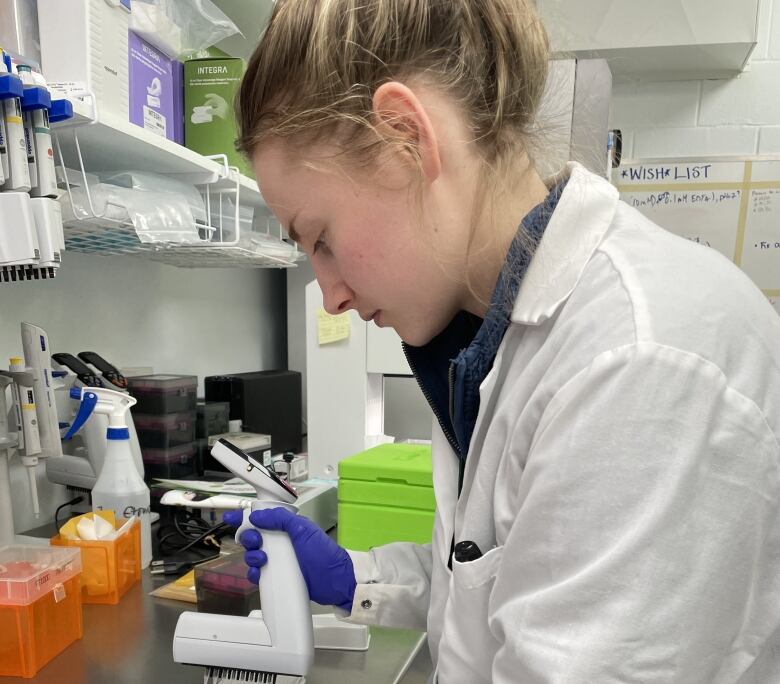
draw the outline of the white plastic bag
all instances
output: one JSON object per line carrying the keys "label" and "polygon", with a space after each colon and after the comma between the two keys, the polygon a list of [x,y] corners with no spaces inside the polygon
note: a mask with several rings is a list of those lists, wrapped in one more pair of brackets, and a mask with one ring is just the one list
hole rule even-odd
{"label": "white plastic bag", "polygon": [[130,18],[130,28],[135,33],[170,57],[180,59],[190,53],[210,47],[227,37],[241,33],[236,25],[210,0],[133,0],[132,12]]}
{"label": "white plastic bag", "polygon": [[191,216],[190,221],[200,225],[207,225],[206,207],[202,195],[193,185],[168,176],[154,173],[131,170],[122,170],[110,173],[101,174],[101,182],[142,192],[170,194],[178,202],[183,202],[189,204],[189,210],[186,215]]}
{"label": "white plastic bag", "polygon": [[199,228],[206,223],[205,207],[200,193],[193,186],[164,176],[136,171],[124,171],[104,176],[101,183],[89,183],[89,199],[85,187],[71,187],[71,194],[65,193],[62,199],[63,222],[103,219],[120,224],[132,224],[139,243],[177,243],[190,244],[203,242]]}

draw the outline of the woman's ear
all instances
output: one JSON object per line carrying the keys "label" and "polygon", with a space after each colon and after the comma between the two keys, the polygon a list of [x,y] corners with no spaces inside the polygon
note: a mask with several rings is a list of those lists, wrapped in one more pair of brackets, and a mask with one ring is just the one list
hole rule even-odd
{"label": "woman's ear", "polygon": [[392,81],[383,84],[375,92],[373,98],[373,111],[378,131],[384,136],[396,139],[414,149],[421,165],[422,170],[428,183],[432,183],[441,173],[441,160],[438,142],[434,128],[424,106],[412,90],[402,83]]}

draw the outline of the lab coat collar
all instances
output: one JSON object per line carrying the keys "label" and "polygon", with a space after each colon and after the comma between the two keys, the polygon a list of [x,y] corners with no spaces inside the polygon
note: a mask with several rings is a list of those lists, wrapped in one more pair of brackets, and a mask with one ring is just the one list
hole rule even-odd
{"label": "lab coat collar", "polygon": [[[617,189],[606,180],[590,172],[576,162],[569,162],[561,175],[569,179],[523,280],[511,316],[511,322],[530,325],[538,325],[553,316],[559,307],[571,294],[591,256],[603,239],[613,220],[619,198]],[[559,177],[552,182],[561,182]]]}

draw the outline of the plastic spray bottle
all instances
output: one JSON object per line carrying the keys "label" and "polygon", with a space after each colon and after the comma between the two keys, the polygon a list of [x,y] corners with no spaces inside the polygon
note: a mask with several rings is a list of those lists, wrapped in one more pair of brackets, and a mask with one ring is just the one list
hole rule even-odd
{"label": "plastic spray bottle", "polygon": [[92,510],[113,510],[118,521],[133,517],[138,517],[141,524],[141,568],[147,568],[151,560],[150,490],[136,469],[130,444],[126,413],[137,401],[128,394],[103,388],[86,387],[74,388],[70,392],[71,397],[81,401],[79,411],[64,439],[70,439],[83,425],[93,412],[108,416],[107,441],[104,463],[92,490]]}

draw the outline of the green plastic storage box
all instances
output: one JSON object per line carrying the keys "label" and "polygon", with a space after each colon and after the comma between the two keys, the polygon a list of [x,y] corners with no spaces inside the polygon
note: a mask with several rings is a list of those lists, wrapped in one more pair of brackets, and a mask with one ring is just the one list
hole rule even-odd
{"label": "green plastic storage box", "polygon": [[431,447],[426,445],[406,444],[384,444],[343,459],[339,464],[337,543],[350,550],[367,550],[372,547],[396,541],[431,542],[435,503],[432,481]]}

